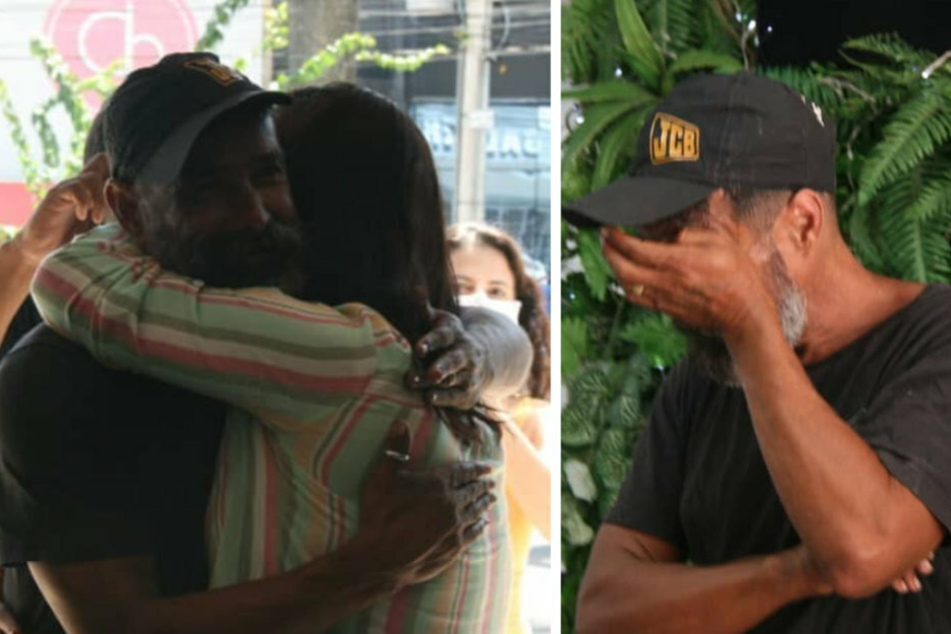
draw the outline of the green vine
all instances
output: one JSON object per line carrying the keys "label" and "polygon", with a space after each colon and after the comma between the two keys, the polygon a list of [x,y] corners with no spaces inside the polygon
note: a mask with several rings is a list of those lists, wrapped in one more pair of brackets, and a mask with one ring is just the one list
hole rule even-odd
{"label": "green vine", "polygon": [[249,4],[251,0],[222,0],[215,5],[212,16],[206,24],[203,34],[196,43],[194,51],[214,51],[224,38],[225,31],[237,12]]}

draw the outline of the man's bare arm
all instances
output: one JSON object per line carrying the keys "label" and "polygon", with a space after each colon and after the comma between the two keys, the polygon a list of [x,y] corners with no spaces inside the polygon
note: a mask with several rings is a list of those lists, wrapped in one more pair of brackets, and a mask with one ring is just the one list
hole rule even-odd
{"label": "man's bare arm", "polygon": [[789,603],[832,591],[811,564],[804,549],[800,547],[763,557],[753,557],[722,565],[705,567],[686,565],[675,546],[653,536],[613,525],[603,525],[596,539],[580,593],[577,617],[578,634],[676,634],[701,631],[705,634],[738,634],[746,631]]}
{"label": "man's bare arm", "polygon": [[77,177],[61,182],[52,188],[16,236],[0,246],[0,278],[3,282],[0,294],[0,341],[4,338],[15,315],[29,294],[31,281],[40,263],[45,256],[69,241],[77,232],[102,221],[105,216],[105,205],[100,182],[108,172],[108,161],[103,153],[94,157]]}
{"label": "man's bare arm", "polygon": [[765,321],[727,340],[746,395],[759,445],[781,500],[798,533],[827,572],[838,594],[856,598],[870,595],[888,586],[899,571],[909,569],[940,544],[945,531],[923,503],[887,471],[875,452],[815,391],[798,358],[784,341],[779,325]]}
{"label": "man's bare arm", "polygon": [[[491,467],[477,463],[460,463],[419,471],[404,471],[400,462],[384,457],[371,475],[362,501],[360,533],[340,548],[290,572],[260,580],[181,597],[162,598],[157,595],[151,558],[126,558],[75,564],[30,563],[30,570],[45,597],[68,634],[302,634],[318,632],[388,596],[398,588],[430,580],[448,567],[485,530],[485,511],[495,502],[494,483],[486,477]],[[388,439],[388,449],[406,454],[410,437],[397,424]]]}
{"label": "man's bare arm", "polygon": [[0,246],[0,278],[3,282],[0,294],[0,341],[4,338],[16,314],[29,294],[30,283],[38,265],[38,260],[25,254],[21,237],[17,236]]}
{"label": "man's bare arm", "polygon": [[367,575],[358,555],[350,557],[343,549],[314,566],[278,576],[203,593],[165,599],[158,597],[153,582],[154,572],[151,560],[146,558],[120,559],[68,565],[30,563],[30,570],[58,619],[69,634],[212,634],[268,632],[291,634],[322,631],[346,616],[363,608],[396,589],[394,580],[386,575]]}

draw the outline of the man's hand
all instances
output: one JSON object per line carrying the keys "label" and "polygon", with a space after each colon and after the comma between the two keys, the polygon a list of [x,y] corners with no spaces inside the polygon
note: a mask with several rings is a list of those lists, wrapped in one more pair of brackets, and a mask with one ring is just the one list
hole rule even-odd
{"label": "man's hand", "polygon": [[627,235],[616,228],[604,231],[604,255],[617,277],[629,300],[640,305],[663,312],[680,321],[701,330],[720,334],[726,338],[742,330],[755,317],[776,309],[748,249],[740,244],[740,225],[731,217],[724,194],[721,189],[710,197],[709,225],[704,227],[689,227],[683,230],[674,244],[649,242]]}
{"label": "man's hand", "polygon": [[[791,549],[777,554],[781,561],[800,577],[806,579],[810,585],[811,594],[815,596],[829,595],[833,593],[833,586],[826,579],[818,564],[810,554],[804,544],[800,544]],[[925,576],[930,575],[933,571],[933,566],[934,552],[917,564],[914,569],[910,570],[893,581],[891,585],[892,589],[901,594],[921,592],[923,587],[918,575]]]}
{"label": "man's hand", "polygon": [[418,340],[413,349],[421,367],[412,369],[405,375],[408,389],[423,391],[428,402],[435,405],[465,409],[473,408],[480,399],[484,386],[491,381],[492,372],[487,361],[486,351],[479,341],[468,334],[461,319],[449,312],[430,308],[430,323],[433,329]]}
{"label": "man's hand", "polygon": [[108,160],[105,154],[97,154],[84,168],[78,176],[61,182],[54,186],[40,203],[16,238],[25,257],[36,266],[47,255],[70,241],[75,235],[103,222],[107,208],[103,192],[105,182],[109,174]]}
{"label": "man's hand", "polygon": [[361,525],[356,540],[361,540],[366,548],[378,552],[370,560],[379,564],[381,572],[395,574],[397,587],[420,583],[433,578],[446,569],[475,540],[481,535],[487,523],[486,512],[496,501],[495,483],[486,476],[492,471],[488,465],[477,463],[456,463],[426,470],[414,470],[400,459],[410,454],[410,436],[404,424],[396,423],[387,440],[387,452],[369,478],[361,504]]}
{"label": "man's hand", "polygon": [[907,572],[897,579],[892,582],[891,586],[897,592],[903,594],[910,592],[915,593],[920,592],[923,588],[919,575],[924,576],[930,575],[934,570],[933,566],[934,554],[932,551],[928,557],[917,564],[914,569]]}

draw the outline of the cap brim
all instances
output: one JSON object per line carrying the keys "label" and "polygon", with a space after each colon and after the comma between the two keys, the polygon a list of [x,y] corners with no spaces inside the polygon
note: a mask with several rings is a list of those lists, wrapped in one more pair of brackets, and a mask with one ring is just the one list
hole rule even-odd
{"label": "cap brim", "polygon": [[619,226],[636,226],[648,224],[673,216],[704,199],[716,190],[714,186],[681,180],[637,176],[622,178],[578,200],[562,206],[563,217],[570,223],[580,227],[592,227],[604,225]]}
{"label": "cap brim", "polygon": [[192,117],[168,137],[150,158],[138,177],[154,184],[166,185],[175,181],[184,165],[194,143],[208,125],[224,113],[242,105],[258,102],[262,105],[288,105],[293,99],[285,93],[270,91],[252,91],[234,95]]}

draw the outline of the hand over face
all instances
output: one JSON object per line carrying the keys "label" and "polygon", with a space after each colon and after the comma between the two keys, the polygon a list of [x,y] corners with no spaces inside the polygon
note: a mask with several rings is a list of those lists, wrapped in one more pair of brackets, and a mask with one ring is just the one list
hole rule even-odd
{"label": "hand over face", "polygon": [[383,457],[370,477],[361,504],[361,522],[359,535],[370,547],[379,550],[372,559],[380,563],[381,571],[396,573],[399,587],[423,582],[433,578],[443,571],[474,541],[481,535],[487,524],[486,511],[496,502],[495,483],[487,477],[491,467],[480,463],[456,463],[423,470],[414,470],[411,462],[406,463],[394,458],[409,454],[409,434],[398,422],[388,441],[389,454]]}
{"label": "hand over face", "polygon": [[486,352],[478,342],[468,335],[460,318],[446,311],[431,309],[431,330],[416,343],[414,351],[422,370],[414,369],[407,372],[406,381],[408,389],[423,391],[428,402],[440,406],[469,409],[478,403],[485,385],[489,382]]}
{"label": "hand over face", "polygon": [[107,208],[103,190],[109,174],[108,160],[105,154],[97,154],[77,177],[57,183],[47,194],[33,213],[18,236],[25,254],[37,263],[48,254],[70,241],[75,235],[103,222]]}
{"label": "hand over face", "polygon": [[648,242],[625,234],[616,228],[604,231],[604,256],[614,271],[629,301],[667,314],[677,320],[701,330],[718,333],[725,337],[743,329],[751,320],[776,310],[759,269],[750,256],[749,247],[741,244],[741,228],[728,211],[725,195],[721,190],[710,197],[709,225],[704,227],[688,227],[681,231],[677,240],[671,244]]}

